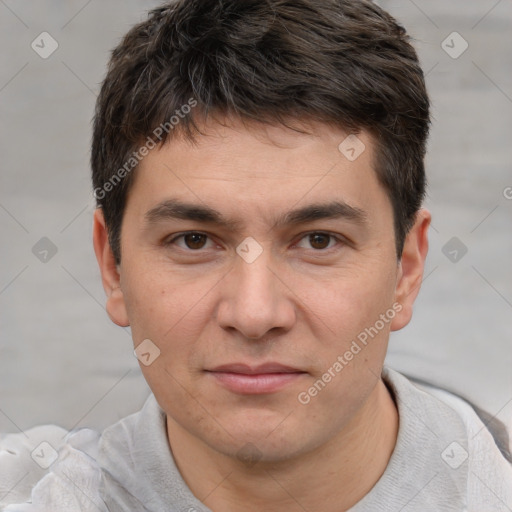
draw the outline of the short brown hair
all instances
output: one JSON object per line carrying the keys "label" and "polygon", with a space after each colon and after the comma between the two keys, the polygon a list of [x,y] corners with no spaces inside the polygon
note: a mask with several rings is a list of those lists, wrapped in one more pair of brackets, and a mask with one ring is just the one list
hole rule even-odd
{"label": "short brown hair", "polygon": [[[264,123],[285,125],[291,119],[325,122],[355,134],[365,128],[372,136],[376,147],[375,170],[393,205],[397,256],[401,255],[406,234],[412,225],[425,195],[424,157],[429,128],[429,101],[417,55],[404,28],[379,7],[366,0],[177,0],[149,12],[147,20],[133,27],[114,50],[96,105],[91,156],[93,186],[98,205],[103,210],[114,257],[120,262],[120,234],[126,198],[136,167],[135,152],[163,126],[167,127],[158,139],[161,144],[178,132],[193,140],[199,131],[195,119],[216,113]],[[192,115],[180,115],[179,123],[172,126],[168,121],[192,101],[196,102]]]}

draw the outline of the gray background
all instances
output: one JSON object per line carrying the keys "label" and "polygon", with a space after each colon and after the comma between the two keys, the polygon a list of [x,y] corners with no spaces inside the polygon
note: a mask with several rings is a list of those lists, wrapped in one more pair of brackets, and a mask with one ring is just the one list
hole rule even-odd
{"label": "gray background", "polygon": [[[144,18],[144,11],[158,3],[149,1],[49,0],[44,1],[0,0],[0,152],[1,156],[0,219],[0,432],[17,432],[38,424],[55,423],[69,429],[81,426],[101,428],[140,408],[149,392],[132,351],[130,332],[111,323],[104,310],[104,295],[91,243],[93,202],[89,178],[90,120],[110,50],[132,24]],[[512,186],[512,63],[510,59],[512,0],[452,1],[384,1],[378,2],[401,21],[415,40],[433,103],[433,124],[427,163],[430,186],[427,204],[434,216],[426,275],[411,326],[392,336],[388,365],[463,394],[502,420],[512,424],[512,269],[511,199],[505,197]],[[30,45],[45,30],[58,42],[58,49],[46,59],[41,58]],[[456,59],[447,54],[441,44],[455,30],[470,46]],[[38,242],[46,236],[58,251],[41,262],[47,242]],[[452,52],[460,51],[462,41],[451,35],[447,40]],[[455,245],[445,245],[456,236]]]}

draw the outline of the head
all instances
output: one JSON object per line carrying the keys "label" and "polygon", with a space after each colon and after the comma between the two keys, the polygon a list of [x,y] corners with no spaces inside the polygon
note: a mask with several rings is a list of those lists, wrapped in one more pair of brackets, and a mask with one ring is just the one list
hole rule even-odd
{"label": "head", "polygon": [[[257,445],[265,458],[280,458],[316,447],[350,422],[373,393],[382,366],[390,331],[402,328],[410,320],[427,250],[428,213],[421,206],[425,191],[424,157],[429,124],[429,103],[419,62],[403,27],[370,1],[316,0],[181,0],[152,11],[146,21],[132,28],[114,51],[97,103],[92,148],[93,184],[98,207],[95,217],[94,242],[107,296],[107,310],[114,323],[131,326],[135,347],[149,339],[155,359],[140,368],[171,423],[183,428],[209,446],[226,454],[234,454],[249,442]],[[276,390],[252,393],[226,382],[216,369],[236,363],[252,367],[277,363],[297,371]]]}

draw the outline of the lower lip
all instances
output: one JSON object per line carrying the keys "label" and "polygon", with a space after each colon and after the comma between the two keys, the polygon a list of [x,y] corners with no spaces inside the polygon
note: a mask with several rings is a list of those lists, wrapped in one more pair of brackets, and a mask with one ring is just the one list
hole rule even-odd
{"label": "lower lip", "polygon": [[251,374],[244,374],[224,372],[210,372],[213,377],[221,384],[232,392],[243,394],[259,394],[272,393],[278,391],[293,382],[305,374],[301,372],[285,373]]}

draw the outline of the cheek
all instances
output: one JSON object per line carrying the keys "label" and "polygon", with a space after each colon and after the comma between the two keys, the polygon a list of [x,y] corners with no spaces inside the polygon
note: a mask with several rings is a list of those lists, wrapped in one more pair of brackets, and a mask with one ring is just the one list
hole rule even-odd
{"label": "cheek", "polygon": [[[201,299],[208,283],[204,283],[205,279],[193,279],[185,278],[179,271],[166,268],[160,270],[153,264],[144,265],[131,265],[132,272],[126,276],[123,282],[123,291],[135,341],[142,337],[153,337],[162,341],[175,330],[182,329],[194,324],[190,322],[190,318],[194,316],[194,310],[201,309]],[[152,270],[139,270],[148,267]]]}
{"label": "cheek", "polygon": [[[356,337],[359,333],[372,326],[392,307],[395,279],[393,273],[384,269],[376,271],[366,268],[354,268],[325,280],[303,280],[300,294],[305,312],[310,314],[313,323],[323,331],[319,340],[328,338],[335,341],[336,348],[342,348],[343,344]],[[379,323],[379,330],[386,330]]]}
{"label": "cheek", "polygon": [[315,345],[310,345],[310,353],[314,355],[315,371],[300,390],[295,399],[304,410],[308,421],[316,421],[318,427],[327,435],[343,427],[344,422],[353,416],[370,395],[379,378],[386,353],[391,324],[396,313],[392,306],[392,292],[388,291],[388,287],[371,290],[374,294],[379,293],[382,300],[370,299],[368,287],[364,293],[352,286],[340,286],[334,290],[323,290],[316,293],[315,299],[324,305],[317,310],[323,322],[316,321],[317,325],[329,325],[322,332],[314,334],[317,340]]}
{"label": "cheek", "polygon": [[158,357],[150,366],[140,365],[143,373],[151,388],[157,390],[165,384],[165,393],[172,391],[172,395],[179,396],[180,384],[190,388],[188,384],[195,376],[195,369],[199,368],[205,356],[204,340],[204,332],[212,317],[212,305],[213,289],[218,280],[206,275],[194,278],[174,270],[158,271],[153,266],[151,271],[135,272],[125,282],[124,290],[133,338],[135,347],[147,338],[157,346],[159,353]]}

